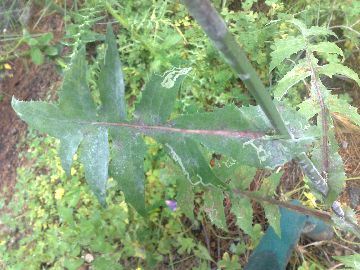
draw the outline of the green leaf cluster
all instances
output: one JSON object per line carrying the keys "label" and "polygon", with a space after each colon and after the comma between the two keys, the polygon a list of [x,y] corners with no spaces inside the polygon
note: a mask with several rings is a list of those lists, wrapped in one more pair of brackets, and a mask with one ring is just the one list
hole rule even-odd
{"label": "green leaf cluster", "polygon": [[[298,112],[310,121],[316,115],[320,115],[317,119],[317,126],[322,128],[321,135],[325,139],[315,144],[312,159],[319,171],[323,171],[322,164],[324,157],[322,151],[328,152],[329,169],[326,173],[329,188],[328,202],[334,201],[343,188],[345,176],[341,159],[338,153],[338,148],[334,133],[331,114],[336,113],[340,113],[356,124],[360,126],[360,117],[356,109],[339,97],[331,93],[322,82],[325,76],[330,78],[336,75],[344,76],[353,80],[360,86],[360,80],[358,74],[341,63],[344,57],[342,50],[333,42],[326,41],[326,37],[331,36],[337,36],[327,27],[313,26],[308,29],[304,23],[297,19],[293,19],[287,22],[297,29],[297,34],[288,35],[284,38],[280,39],[275,42],[271,56],[270,70],[272,70],[288,59],[294,63],[292,69],[283,76],[274,88],[274,97],[278,100],[286,100],[287,95],[292,91],[293,86],[301,84],[306,87],[307,91],[306,97],[301,103],[297,105]],[[324,145],[324,140],[327,142],[328,146]],[[327,129],[328,134],[324,133]]]}
{"label": "green leaf cluster", "polygon": [[[57,55],[58,53],[58,49],[57,47],[50,44],[53,39],[54,38],[53,33],[49,32],[41,35],[37,37],[32,37],[28,31],[24,29],[23,32],[23,37],[22,37],[23,42],[24,42],[30,46],[30,55],[31,59],[36,65],[40,65],[44,63],[45,57],[45,56],[52,57]],[[19,41],[19,45],[22,42],[22,41]]]}
{"label": "green leaf cluster", "polygon": [[[84,177],[84,170],[79,161],[79,156],[75,154],[74,163],[71,169],[71,175],[67,176],[63,171],[57,150],[58,142],[49,136],[41,136],[37,133],[32,132],[27,137],[26,144],[29,150],[22,154],[22,158],[33,165],[29,167],[22,167],[18,169],[18,179],[12,199],[7,205],[1,200],[0,211],[12,209],[1,215],[0,250],[2,256],[1,267],[5,269],[38,269],[45,265],[50,269],[58,270],[66,268],[73,269],[89,266],[96,270],[105,269],[126,269],[129,264],[134,268],[139,267],[146,269],[161,267],[165,259],[171,256],[177,260],[195,255],[194,261],[207,261],[212,260],[208,252],[186,227],[181,224],[181,211],[172,212],[166,208],[156,206],[147,220],[143,218],[131,210],[117,190],[115,181],[111,178],[108,183],[107,208],[103,208],[91,193]],[[159,157],[159,165],[146,163],[144,166],[150,182],[146,187],[148,195],[147,199],[152,205],[174,195],[174,188],[169,184],[162,184],[156,171],[164,158]],[[150,147],[146,154],[146,160],[150,160],[159,149],[154,143],[145,142]],[[183,254],[179,253],[182,246],[188,248]],[[191,241],[193,245],[185,245]]]}

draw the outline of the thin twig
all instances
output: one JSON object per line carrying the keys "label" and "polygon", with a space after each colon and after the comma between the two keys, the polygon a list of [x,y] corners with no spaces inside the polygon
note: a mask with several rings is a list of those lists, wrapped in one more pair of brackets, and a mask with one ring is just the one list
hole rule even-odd
{"label": "thin twig", "polygon": [[330,268],[328,269],[330,270],[334,270],[344,265],[343,263],[338,263],[340,264],[337,264],[333,266]]}
{"label": "thin twig", "polygon": [[260,196],[253,192],[245,191],[237,189],[232,190],[233,193],[241,195],[259,202],[265,202],[282,207],[286,208],[289,210],[297,212],[306,215],[308,215],[316,217],[321,220],[329,224],[329,223],[332,224],[331,217],[331,215],[327,212],[311,209],[303,206],[291,204],[287,202],[279,201],[275,199],[267,197],[264,197]]}
{"label": "thin twig", "polygon": [[360,32],[358,31],[357,31],[351,27],[343,25],[334,25],[336,26],[332,26],[328,29],[345,29],[350,31],[354,33],[359,36],[360,36]]}
{"label": "thin twig", "polygon": [[203,230],[202,230],[204,234],[206,244],[209,254],[210,254],[211,249],[210,245],[210,241],[208,236],[204,220],[203,218],[201,222],[202,222],[202,224]]}

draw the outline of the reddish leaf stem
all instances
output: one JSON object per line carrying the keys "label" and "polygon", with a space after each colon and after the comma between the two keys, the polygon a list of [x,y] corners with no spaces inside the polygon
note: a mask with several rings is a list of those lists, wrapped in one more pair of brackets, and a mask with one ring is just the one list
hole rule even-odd
{"label": "reddish leaf stem", "polygon": [[322,171],[325,175],[322,176],[326,179],[328,175],[329,169],[329,146],[328,139],[329,125],[328,120],[329,116],[329,112],[324,100],[320,87],[318,79],[315,69],[311,60],[310,54],[311,53],[307,52],[307,58],[309,62],[309,66],[311,71],[311,87],[314,91],[316,96],[320,107],[320,117],[322,129],[321,152],[322,150]]}
{"label": "reddish leaf stem", "polygon": [[256,139],[265,136],[266,134],[260,132],[244,131],[217,130],[192,129],[187,129],[177,128],[166,126],[145,125],[141,124],[122,123],[100,122],[92,122],[91,124],[95,125],[106,126],[112,126],[125,127],[133,129],[146,130],[154,130],[168,132],[172,132],[184,134],[196,134],[200,135],[219,136],[228,137],[243,138]]}
{"label": "reddish leaf stem", "polygon": [[277,200],[272,198],[259,196],[253,192],[245,191],[238,189],[233,190],[234,194],[239,194],[253,200],[263,202],[269,203],[275,205],[286,208],[293,211],[307,215],[314,216],[327,223],[331,223],[331,215],[328,213],[323,211],[311,209],[300,205],[294,205],[286,202],[280,201]]}

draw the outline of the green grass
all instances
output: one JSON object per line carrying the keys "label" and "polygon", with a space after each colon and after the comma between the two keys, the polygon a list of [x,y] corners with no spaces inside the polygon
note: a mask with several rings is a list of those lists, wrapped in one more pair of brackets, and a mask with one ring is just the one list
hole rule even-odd
{"label": "green grass", "polygon": [[[15,193],[10,203],[6,206],[11,212],[2,215],[1,223],[6,226],[6,233],[0,234],[1,265],[6,269],[40,269],[44,267],[48,269],[61,269],[65,266],[69,269],[76,269],[82,265],[90,265],[96,269],[134,269],[138,267],[151,268],[162,263],[165,257],[176,260],[193,255],[200,249],[205,250],[201,245],[181,223],[180,219],[182,212],[178,210],[174,212],[165,207],[164,200],[173,198],[175,194],[175,187],[173,181],[166,179],[161,180],[162,169],[152,159],[158,155],[159,163],[165,158],[158,154],[158,146],[154,144],[152,140],[148,140],[148,156],[145,162],[147,179],[147,198],[150,205],[164,205],[154,208],[151,215],[146,219],[139,216],[125,203],[122,194],[116,191],[115,183],[110,180],[107,199],[108,207],[102,208],[90,191],[85,182],[81,165],[76,161],[72,169],[71,176],[67,178],[61,167],[56,148],[58,144],[55,140],[49,137],[43,137],[31,133],[27,138],[28,146],[28,151],[23,154],[26,161],[30,166],[19,168]],[[204,260],[200,257],[196,259],[195,264]],[[84,256],[94,260],[86,262]],[[119,263],[130,266],[123,268]]]}

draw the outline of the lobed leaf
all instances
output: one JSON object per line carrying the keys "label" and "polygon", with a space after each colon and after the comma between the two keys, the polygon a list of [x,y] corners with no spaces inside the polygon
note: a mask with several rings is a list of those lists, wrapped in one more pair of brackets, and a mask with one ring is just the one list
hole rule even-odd
{"label": "lobed leaf", "polygon": [[[262,110],[258,106],[254,106],[238,108],[234,106],[230,106],[208,113],[200,113],[181,116],[175,119],[170,123],[177,128],[193,128],[197,127],[198,132],[186,133],[182,134],[183,137],[188,137],[200,143],[212,151],[224,154],[229,157],[242,164],[256,167],[271,168],[281,165],[290,160],[298,153],[306,150],[306,141],[301,142],[294,140],[283,140],[279,138],[268,136],[261,136],[269,132],[274,132],[271,125]],[[289,119],[289,122],[294,122],[294,119]],[[306,137],[304,140],[312,140]],[[247,130],[243,132],[237,130]]]}
{"label": "lobed leaf", "polygon": [[12,105],[14,109],[22,120],[26,121],[32,127],[60,139],[60,155],[64,169],[69,174],[73,156],[82,141],[82,150],[80,154],[80,159],[84,162],[85,174],[91,189],[102,204],[105,204],[106,183],[108,175],[108,151],[107,130],[103,128],[95,127],[84,122],[89,121],[96,121],[96,115],[95,106],[88,87],[86,77],[86,71],[85,50],[80,48],[79,52],[73,59],[69,69],[65,73],[64,81],[61,89],[59,93],[59,103],[55,104],[43,102],[21,102],[13,98]]}
{"label": "lobed leaf", "polygon": [[317,44],[313,44],[309,46],[309,50],[312,52],[317,52],[329,54],[331,53],[340,55],[343,59],[344,57],[344,56],[343,52],[340,47],[338,47],[335,43],[324,41],[326,42],[320,42]]}
{"label": "lobed leaf", "polygon": [[305,49],[306,46],[304,38],[301,36],[296,37],[290,36],[289,36],[284,39],[277,40],[274,44],[274,50],[270,53],[272,60],[271,58],[270,66],[269,70],[271,71],[286,59],[290,58],[290,56],[300,51]]}
{"label": "lobed leaf", "polygon": [[336,37],[336,34],[332,31],[324,27],[317,26],[313,26],[309,28],[301,21],[296,19],[289,20],[289,22],[293,24],[299,29],[303,36],[307,38],[311,36],[327,36],[331,35]]}
{"label": "lobed leaf", "polygon": [[336,112],[341,114],[345,116],[359,126],[360,126],[360,116],[357,111],[357,108],[352,106],[346,101],[340,98],[333,95],[332,95],[328,98],[327,103],[328,107],[331,112]]}
{"label": "lobed leaf", "polygon": [[299,82],[303,80],[304,80],[311,75],[311,72],[309,68],[307,63],[305,61],[301,61],[279,81],[275,88],[274,92],[274,96],[277,100],[281,100],[287,93],[290,88],[295,85]]}
{"label": "lobed leaf", "polygon": [[337,63],[329,63],[331,64],[324,65],[318,68],[319,72],[319,73],[325,75],[329,77],[331,77],[336,74],[338,75],[342,75],[349,78],[353,80],[360,86],[360,80],[358,74],[351,69],[341,64]]}
{"label": "lobed leaf", "polygon": [[[306,145],[312,142],[313,138],[298,138],[286,140],[270,135],[276,132],[259,106],[239,108],[231,106],[211,112],[181,116],[168,123],[182,80],[191,69],[173,69],[160,76],[154,75],[146,85],[140,102],[136,107],[133,121],[125,121],[126,113],[123,78],[114,36],[109,26],[106,37],[107,47],[104,61],[101,65],[98,82],[101,104],[100,112],[96,111],[86,80],[87,70],[84,47],[74,58],[69,68],[65,73],[64,83],[60,92],[58,104],[39,102],[20,102],[13,98],[13,107],[20,117],[33,127],[60,139],[60,154],[64,168],[69,173],[73,155],[81,144],[80,159],[84,165],[86,179],[100,202],[105,203],[106,184],[110,159],[110,174],[118,183],[125,195],[126,200],[141,213],[145,214],[143,157],[146,149],[141,134],[151,135],[164,145],[164,149],[180,168],[185,178],[193,184],[202,184],[212,191],[207,195],[217,201],[217,225],[225,228],[222,203],[223,195],[216,187],[224,188],[225,184],[217,177],[209,166],[200,149],[201,145],[218,153],[222,153],[239,163],[260,167],[274,168],[290,160],[307,149]],[[284,117],[291,128],[292,122],[294,126],[302,121],[291,114],[284,113]],[[109,151],[109,135],[112,144]]]}

